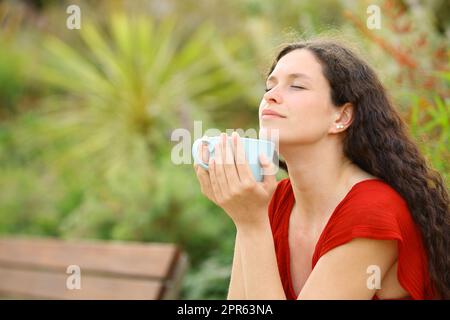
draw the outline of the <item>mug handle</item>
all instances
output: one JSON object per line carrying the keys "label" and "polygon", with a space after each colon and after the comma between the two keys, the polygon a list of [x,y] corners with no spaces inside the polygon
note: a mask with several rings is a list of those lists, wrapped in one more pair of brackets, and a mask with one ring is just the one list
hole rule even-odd
{"label": "mug handle", "polygon": [[198,157],[199,150],[200,144],[205,143],[208,145],[208,149],[210,153],[210,157],[214,150],[211,150],[211,144],[207,137],[203,137],[201,138],[196,140],[193,145],[192,150],[192,154],[194,159],[194,163],[198,164],[205,169],[208,170],[209,168],[208,164],[204,162],[203,161],[202,159]]}

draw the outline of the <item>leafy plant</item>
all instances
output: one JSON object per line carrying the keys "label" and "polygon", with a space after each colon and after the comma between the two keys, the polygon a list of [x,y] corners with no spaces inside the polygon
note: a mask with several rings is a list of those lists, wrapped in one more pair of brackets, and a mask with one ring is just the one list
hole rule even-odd
{"label": "leafy plant", "polygon": [[433,103],[429,103],[425,100],[417,96],[412,96],[413,103],[409,111],[408,120],[409,128],[412,135],[419,144],[422,152],[428,159],[434,168],[442,174],[446,183],[450,185],[449,174],[450,170],[449,166],[450,160],[450,153],[448,148],[450,137],[450,103],[448,99],[444,99],[438,96],[435,97]]}
{"label": "leafy plant", "polygon": [[[80,34],[80,47],[73,47],[52,35],[42,40],[40,65],[33,71],[36,81],[49,90],[38,110],[26,114],[5,127],[6,152],[17,159],[21,158],[30,170],[47,171],[76,194],[82,189],[84,195],[70,205],[62,204],[57,206],[64,209],[64,219],[58,227],[65,236],[96,237],[97,227],[102,229],[103,237],[111,237],[156,239],[157,234],[170,238],[177,238],[178,230],[165,231],[157,229],[155,221],[172,220],[172,210],[186,211],[181,203],[176,204],[176,187],[185,184],[192,184],[196,178],[191,166],[175,167],[170,158],[170,137],[172,130],[178,127],[190,129],[194,119],[208,120],[207,116],[200,108],[205,104],[226,103],[228,97],[233,97],[233,86],[207,47],[216,40],[214,28],[208,23],[203,24],[192,34],[182,37],[175,16],[158,24],[143,16],[133,16],[117,13],[111,16],[106,26],[98,26],[91,21],[84,21]],[[190,193],[186,193],[180,201],[189,202]],[[171,181],[163,176],[172,172]],[[74,198],[61,195],[62,199],[53,202]],[[90,217],[94,214],[99,214],[96,219]],[[154,236],[144,236],[144,231]]]}

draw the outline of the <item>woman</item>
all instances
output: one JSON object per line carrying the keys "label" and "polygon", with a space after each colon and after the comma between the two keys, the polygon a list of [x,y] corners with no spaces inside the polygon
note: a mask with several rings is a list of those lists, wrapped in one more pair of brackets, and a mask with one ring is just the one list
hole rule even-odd
{"label": "woman", "polygon": [[[425,160],[407,134],[406,128],[373,70],[352,51],[335,41],[316,40],[290,44],[280,51],[268,74],[267,87],[259,108],[260,127],[268,131],[279,130],[279,154],[286,160],[279,165],[288,171],[289,178],[277,182],[274,175],[265,175],[262,183],[255,182],[246,163],[242,162],[243,150],[234,132],[232,144],[225,139],[217,146],[215,160],[209,159],[210,171],[194,165],[203,193],[228,213],[236,227],[236,240],[228,299],[430,299],[450,297],[449,254],[450,221],[448,192],[439,174],[428,167]],[[274,164],[260,156],[265,173],[273,169]]]}

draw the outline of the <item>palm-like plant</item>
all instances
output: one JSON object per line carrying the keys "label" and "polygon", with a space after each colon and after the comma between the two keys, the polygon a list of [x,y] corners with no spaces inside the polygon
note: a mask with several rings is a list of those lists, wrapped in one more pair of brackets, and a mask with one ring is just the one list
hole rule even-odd
{"label": "palm-like plant", "polygon": [[[98,150],[110,146],[117,150],[135,138],[143,140],[150,149],[167,143],[167,130],[182,124],[180,114],[194,113],[193,103],[201,103],[204,93],[214,91],[224,81],[221,72],[207,51],[208,43],[213,40],[213,29],[208,25],[203,25],[190,39],[177,39],[176,19],[169,19],[157,26],[144,17],[139,17],[132,20],[123,14],[113,15],[105,35],[90,22],[84,23],[80,33],[83,42],[86,46],[83,51],[74,49],[69,45],[56,38],[48,38],[44,44],[45,52],[48,56],[45,62],[37,72],[38,78],[69,94],[67,102],[72,102],[72,108],[63,108],[57,106],[59,116],[77,128],[76,139],[82,144],[77,147],[78,152]],[[84,133],[91,138],[85,140],[80,137]]]}
{"label": "palm-like plant", "polygon": [[[112,15],[105,26],[97,25],[90,21],[83,21],[80,37],[80,45],[73,46],[55,37],[48,37],[42,43],[42,63],[33,71],[36,80],[50,88],[50,92],[37,116],[14,130],[14,138],[28,153],[41,152],[40,158],[70,184],[80,186],[86,195],[80,205],[65,221],[61,226],[66,232],[80,236],[98,236],[95,225],[101,224],[113,227],[118,220],[123,224],[115,229],[115,236],[142,239],[152,237],[139,228],[167,214],[180,214],[173,211],[184,209],[172,197],[171,189],[184,188],[184,196],[176,196],[180,202],[193,195],[190,185],[195,178],[191,167],[180,168],[170,163],[171,131],[179,126],[190,130],[194,119],[208,120],[207,114],[202,110],[202,106],[226,104],[238,91],[238,87],[227,79],[222,67],[207,49],[215,41],[219,41],[212,26],[206,23],[197,28],[192,34],[185,34],[175,18],[168,18],[157,24],[145,16],[132,17],[121,13]],[[155,226],[171,219],[166,216],[164,222],[155,222]],[[170,173],[170,179],[164,177]]]}

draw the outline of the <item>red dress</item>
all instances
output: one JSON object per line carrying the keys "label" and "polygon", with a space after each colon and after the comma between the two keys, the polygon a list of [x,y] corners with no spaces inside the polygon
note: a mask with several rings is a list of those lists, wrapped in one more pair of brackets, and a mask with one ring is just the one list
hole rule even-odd
{"label": "red dress", "polygon": [[[338,205],[330,217],[315,247],[312,260],[312,269],[316,265],[317,261],[330,250],[355,238],[391,239],[398,241],[398,279],[400,284],[410,295],[409,299],[433,299],[434,295],[429,277],[426,252],[422,240],[420,230],[413,220],[406,202],[390,185],[379,179],[368,179],[356,183]],[[290,180],[286,178],[279,182],[269,205],[269,217],[273,235],[279,272],[287,299],[293,300],[297,298],[293,288],[290,267],[290,255],[288,237],[289,219],[295,200]],[[379,299],[375,294],[374,299]]]}

